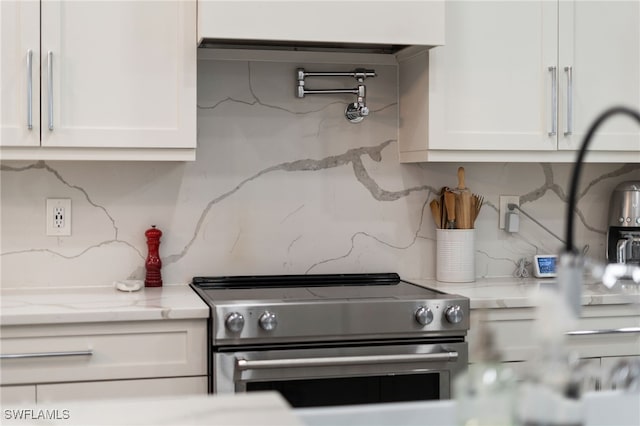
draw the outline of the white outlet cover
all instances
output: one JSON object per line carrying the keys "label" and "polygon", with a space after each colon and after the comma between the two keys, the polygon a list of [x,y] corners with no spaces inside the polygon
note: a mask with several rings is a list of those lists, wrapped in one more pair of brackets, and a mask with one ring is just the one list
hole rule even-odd
{"label": "white outlet cover", "polygon": [[[65,198],[48,198],[46,201],[46,236],[71,236],[71,199]],[[63,217],[56,217],[56,213]]]}
{"label": "white outlet cover", "polygon": [[[507,205],[510,204],[515,204],[519,207],[520,196],[516,195],[501,195],[499,198],[499,229],[505,229],[506,219],[506,214],[508,210]],[[515,213],[518,214],[518,211],[514,209]]]}

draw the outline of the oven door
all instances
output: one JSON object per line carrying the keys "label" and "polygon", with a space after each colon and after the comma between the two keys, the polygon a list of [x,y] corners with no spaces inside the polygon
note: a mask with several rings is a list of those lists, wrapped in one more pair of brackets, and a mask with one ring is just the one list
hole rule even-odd
{"label": "oven door", "polygon": [[451,398],[451,379],[467,367],[468,355],[466,342],[432,344],[376,345],[348,347],[335,347],[265,350],[233,350],[221,348],[213,357],[213,389],[215,393],[276,390],[281,393],[293,407],[313,407],[339,405],[441,399]]}

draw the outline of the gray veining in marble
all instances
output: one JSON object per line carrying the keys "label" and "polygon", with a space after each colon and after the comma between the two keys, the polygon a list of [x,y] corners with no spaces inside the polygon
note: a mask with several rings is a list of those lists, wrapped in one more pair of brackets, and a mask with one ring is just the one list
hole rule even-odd
{"label": "gray veining in marble", "polygon": [[[346,121],[342,112],[351,97],[337,96],[294,98],[292,80],[294,69],[303,65],[313,69],[334,68],[329,64],[200,60],[198,72],[198,160],[192,163],[100,162],[3,162],[0,167],[2,213],[0,258],[2,287],[77,286],[107,285],[118,279],[143,278],[146,247],[144,232],[153,223],[163,231],[160,249],[163,265],[163,277],[166,283],[186,283],[195,275],[374,272],[397,271],[406,278],[434,278],[435,274],[435,227],[427,205],[442,186],[455,186],[458,163],[398,164],[397,147],[398,114],[396,66],[375,64],[378,77],[367,81],[368,103],[373,113],[357,126]],[[507,234],[497,228],[499,195],[519,195],[522,208],[562,236],[566,203],[566,187],[571,165],[535,163],[464,164],[468,186],[486,200],[476,224],[476,273],[478,277],[510,276],[519,258],[558,251],[559,243],[530,221],[522,217],[520,233]],[[577,212],[579,218],[576,236],[580,244],[589,244],[591,257],[604,259],[604,236],[609,193],[619,182],[640,178],[640,164],[588,164],[584,170]],[[49,197],[73,199],[72,237],[45,237],[44,200]]]}

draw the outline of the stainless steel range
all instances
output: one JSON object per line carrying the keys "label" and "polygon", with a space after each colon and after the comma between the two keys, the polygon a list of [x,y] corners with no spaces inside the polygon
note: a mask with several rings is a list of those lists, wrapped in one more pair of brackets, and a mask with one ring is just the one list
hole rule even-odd
{"label": "stainless steel range", "polygon": [[404,281],[395,273],[380,274],[302,275],[265,276],[195,277],[190,285],[211,308],[209,336],[210,340],[209,366],[210,392],[214,393],[277,390],[295,407],[301,407],[450,398],[452,377],[467,367],[468,351],[465,339],[469,324],[469,300],[462,296],[447,294]]}

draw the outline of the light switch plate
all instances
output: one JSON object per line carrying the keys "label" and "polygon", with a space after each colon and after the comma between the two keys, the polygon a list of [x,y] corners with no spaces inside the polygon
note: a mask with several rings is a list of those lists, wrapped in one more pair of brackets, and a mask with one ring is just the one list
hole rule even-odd
{"label": "light switch plate", "polygon": [[46,236],[71,236],[71,199],[49,198],[46,201]]}

